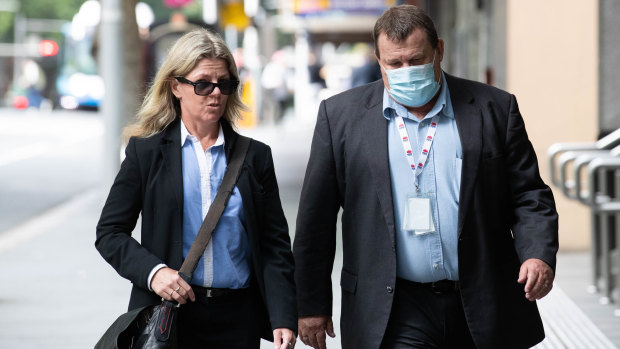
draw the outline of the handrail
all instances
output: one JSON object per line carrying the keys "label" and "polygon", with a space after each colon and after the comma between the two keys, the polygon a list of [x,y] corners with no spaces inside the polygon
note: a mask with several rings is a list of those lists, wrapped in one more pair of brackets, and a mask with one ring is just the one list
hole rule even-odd
{"label": "handrail", "polygon": [[610,157],[608,158],[599,158],[593,159],[590,163],[587,168],[588,174],[588,186],[590,189],[587,198],[587,204],[596,210],[601,208],[602,203],[597,200],[597,194],[595,190],[593,190],[595,184],[595,180],[596,174],[599,170],[603,169],[612,170],[620,170],[620,157]]}
{"label": "handrail", "polygon": [[572,199],[576,199],[578,196],[577,192],[574,192],[576,184],[576,177],[571,179],[567,177],[569,172],[568,170],[569,164],[574,162],[578,158],[583,155],[588,156],[588,155],[597,156],[608,155],[610,150],[580,150],[578,151],[568,151],[564,153],[559,156],[557,161],[558,165],[557,166],[560,170],[560,180],[559,185],[563,192],[565,196]]}
{"label": "handrail", "polygon": [[618,129],[595,142],[566,142],[553,144],[549,147],[547,152],[550,165],[550,175],[552,184],[558,187],[563,187],[563,185],[557,177],[556,164],[556,158],[562,153],[570,151],[581,151],[604,150],[609,150],[618,146],[620,146],[620,128]]}
{"label": "handrail", "polygon": [[588,153],[584,153],[578,156],[574,161],[573,167],[574,189],[574,193],[572,193],[576,199],[582,203],[588,205],[588,198],[589,192],[593,188],[588,186],[587,191],[581,186],[582,182],[581,174],[584,167],[588,166],[591,161],[597,158],[611,158],[620,157],[620,146],[617,146],[609,151],[604,150],[598,151],[593,151]]}
{"label": "handrail", "polygon": [[610,149],[620,145],[620,128],[604,137],[595,142],[598,149]]}
{"label": "handrail", "polygon": [[601,151],[594,151],[589,153],[585,153],[581,154],[575,158],[573,166],[574,191],[571,198],[575,198],[580,202],[588,206],[588,194],[592,187],[582,188],[582,169],[589,165],[592,160],[599,158],[612,158],[614,157],[611,152],[606,150]]}
{"label": "handrail", "polygon": [[562,153],[569,151],[597,150],[597,142],[571,142],[569,143],[556,143],[551,145],[548,149],[548,156],[550,163],[550,173],[551,181],[554,185],[558,187],[562,187],[561,181],[557,178],[555,161],[558,156]]}

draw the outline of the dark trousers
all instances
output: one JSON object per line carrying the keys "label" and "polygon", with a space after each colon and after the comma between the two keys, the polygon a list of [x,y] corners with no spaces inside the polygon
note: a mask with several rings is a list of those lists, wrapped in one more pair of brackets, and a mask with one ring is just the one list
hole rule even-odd
{"label": "dark trousers", "polygon": [[189,302],[180,306],[178,315],[179,323],[178,330],[179,348],[199,348],[203,349],[216,348],[234,348],[243,349],[260,347],[260,334],[256,309],[255,298],[249,293],[238,295],[208,298],[203,295],[196,294],[196,302]]}
{"label": "dark trousers", "polygon": [[445,349],[452,348],[467,349],[475,347],[466,322],[459,290],[435,293],[430,287],[397,278],[394,302],[386,331],[381,347],[383,349],[417,348],[432,349]]}

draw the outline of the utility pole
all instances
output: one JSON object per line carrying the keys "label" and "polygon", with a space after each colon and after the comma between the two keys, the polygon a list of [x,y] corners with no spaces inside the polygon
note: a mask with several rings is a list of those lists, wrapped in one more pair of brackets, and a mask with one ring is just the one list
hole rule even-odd
{"label": "utility pole", "polygon": [[121,135],[121,119],[123,114],[123,89],[122,78],[125,74],[122,56],[122,49],[123,45],[121,0],[102,0],[100,43],[99,57],[101,66],[101,71],[105,86],[105,95],[102,107],[105,131],[104,144],[103,189],[105,193],[113,182],[120,164]]}
{"label": "utility pole", "polygon": [[18,12],[15,13],[14,32],[14,49],[13,72],[13,89],[18,85],[18,81],[21,74],[22,56],[22,52],[19,52],[19,44],[22,44],[26,35],[26,26],[24,18],[22,14]]}

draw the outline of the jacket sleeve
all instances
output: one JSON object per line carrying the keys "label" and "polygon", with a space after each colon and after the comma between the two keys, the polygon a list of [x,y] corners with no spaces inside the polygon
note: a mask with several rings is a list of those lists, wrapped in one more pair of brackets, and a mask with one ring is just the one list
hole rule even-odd
{"label": "jacket sleeve", "polygon": [[133,137],[127,145],[125,158],[111,188],[100,217],[96,230],[96,237],[95,246],[104,259],[122,276],[138,286],[148,290],[147,279],[150,272],[157,264],[164,263],[143,247],[131,236],[142,208],[143,193],[141,176],[136,147],[136,142]]}
{"label": "jacket sleeve", "polygon": [[281,204],[272,155],[270,148],[266,147],[267,151],[260,175],[260,180],[262,187],[262,193],[253,193],[260,196],[259,201],[262,205],[261,212],[265,213],[262,219],[263,227],[260,239],[260,244],[265,292],[265,301],[268,311],[272,329],[281,328],[288,328],[297,333],[296,293],[294,281],[294,263],[291,248],[288,226]]}
{"label": "jacket sleeve", "polygon": [[300,316],[323,315],[332,315],[333,301],[331,275],[335,256],[336,242],[336,231],[337,217],[341,204],[332,134],[327,113],[326,101],[322,101],[320,106],[312,142],[311,150],[303,185],[297,219],[293,250],[296,265],[295,278],[298,291],[298,308]]}
{"label": "jacket sleeve", "polygon": [[527,135],[524,123],[517,104],[516,98],[511,94],[508,116],[507,134],[505,145],[507,159],[506,164],[510,181],[510,189],[513,200],[514,210],[513,222],[511,228],[515,241],[515,246],[521,262],[531,258],[541,259],[551,266],[555,270],[558,245],[558,217],[552,191],[541,179],[536,155]]}

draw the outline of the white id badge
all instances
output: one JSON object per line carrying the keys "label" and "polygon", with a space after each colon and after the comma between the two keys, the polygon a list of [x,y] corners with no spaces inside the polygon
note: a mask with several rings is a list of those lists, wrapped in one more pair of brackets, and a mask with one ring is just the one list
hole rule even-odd
{"label": "white id badge", "polygon": [[404,230],[413,232],[417,235],[427,234],[435,231],[434,223],[432,218],[431,203],[430,197],[418,196],[409,196],[406,202],[402,228]]}

